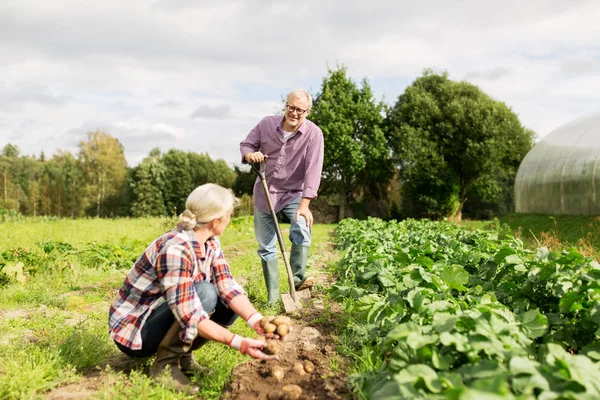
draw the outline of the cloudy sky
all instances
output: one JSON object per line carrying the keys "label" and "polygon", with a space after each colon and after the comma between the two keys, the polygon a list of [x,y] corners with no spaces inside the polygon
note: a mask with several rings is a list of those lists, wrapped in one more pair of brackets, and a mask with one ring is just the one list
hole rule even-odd
{"label": "cloudy sky", "polygon": [[245,0],[241,1],[147,0],[0,0],[0,148],[9,143],[16,144],[28,156],[44,151],[48,157],[59,149],[74,152],[89,131],[102,130],[119,139],[123,145],[130,166],[134,166],[155,147],[209,153],[213,159],[221,158],[233,165],[238,162],[238,144],[262,116],[278,112],[285,94],[298,86],[317,94],[328,67],[344,64],[354,80],[369,79],[377,98],[393,104],[406,87],[428,68],[448,72],[451,79],[469,81],[513,109],[526,127],[533,129],[540,138],[572,119],[600,111],[600,1],[502,0],[411,1]]}

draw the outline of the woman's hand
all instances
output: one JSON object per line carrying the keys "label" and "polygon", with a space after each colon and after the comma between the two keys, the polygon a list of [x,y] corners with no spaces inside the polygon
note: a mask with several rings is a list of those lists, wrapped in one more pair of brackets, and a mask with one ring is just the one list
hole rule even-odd
{"label": "woman's hand", "polygon": [[267,360],[278,359],[278,355],[266,355],[262,350],[268,345],[263,341],[257,340],[249,338],[242,337],[238,335],[234,335],[229,345],[233,348],[239,350],[242,354],[246,354],[254,358],[263,360]]}

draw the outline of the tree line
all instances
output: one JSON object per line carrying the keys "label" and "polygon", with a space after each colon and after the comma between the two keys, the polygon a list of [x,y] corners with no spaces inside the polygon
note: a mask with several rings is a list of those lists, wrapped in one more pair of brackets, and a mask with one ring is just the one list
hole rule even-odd
{"label": "tree line", "polygon": [[[338,219],[344,219],[349,205],[383,203],[384,213],[393,218],[416,217],[487,218],[512,211],[514,179],[520,162],[533,145],[534,133],[523,127],[515,113],[505,103],[493,99],[471,83],[451,81],[446,73],[437,74],[428,69],[404,90],[393,105],[375,99],[367,78],[358,83],[348,77],[346,67],[327,70],[308,117],[323,130],[325,142],[325,158],[320,193],[339,209]],[[224,160],[212,160],[210,155],[171,149],[164,153],[154,148],[136,167],[128,168],[120,141],[105,132],[96,131],[88,134],[87,140],[80,142],[77,155],[61,150],[48,159],[43,153],[39,156],[22,156],[17,146],[7,143],[0,156],[0,177],[3,209],[33,216],[81,217],[154,216],[177,214],[184,209],[186,196],[199,184],[213,182],[233,189],[237,195],[251,194],[254,177],[250,171],[236,166],[232,169]]]}
{"label": "tree line", "polygon": [[223,160],[213,161],[209,155],[172,149],[163,154],[159,149],[154,149],[136,167],[128,168],[123,147],[117,139],[104,132],[96,131],[88,134],[87,140],[79,143],[77,156],[61,150],[47,160],[43,152],[39,157],[21,156],[17,146],[7,143],[0,156],[0,169],[3,194],[2,200],[3,208],[30,216],[51,216],[75,218],[81,217],[156,216],[176,214],[184,210],[186,196],[198,185],[209,182],[232,188],[236,179],[237,173]]}

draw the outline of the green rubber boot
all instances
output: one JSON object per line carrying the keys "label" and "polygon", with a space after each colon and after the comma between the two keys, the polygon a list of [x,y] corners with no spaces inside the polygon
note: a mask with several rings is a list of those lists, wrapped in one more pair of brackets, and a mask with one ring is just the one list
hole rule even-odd
{"label": "green rubber boot", "polygon": [[309,247],[300,245],[292,244],[290,256],[290,264],[292,271],[296,290],[301,290],[312,287],[314,283],[314,278],[310,276],[305,276],[308,256],[309,251]]}
{"label": "green rubber boot", "polygon": [[274,303],[280,300],[279,282],[278,275],[278,260],[276,259],[266,261],[261,259],[262,263],[263,273],[268,293],[268,304]]}

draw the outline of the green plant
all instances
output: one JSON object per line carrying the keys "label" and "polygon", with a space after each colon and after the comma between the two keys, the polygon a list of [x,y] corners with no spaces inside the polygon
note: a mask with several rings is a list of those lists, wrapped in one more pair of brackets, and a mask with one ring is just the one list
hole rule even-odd
{"label": "green plant", "polygon": [[[483,392],[507,396],[558,392],[566,398],[575,392],[593,398],[600,395],[600,386],[590,383],[600,378],[594,366],[585,378],[578,375],[580,366],[596,365],[586,354],[594,357],[595,333],[600,331],[600,320],[596,310],[600,309],[600,264],[572,249],[565,251],[550,251],[544,247],[531,251],[525,248],[522,241],[505,234],[506,227],[491,231],[471,230],[446,222],[406,220],[400,223],[370,219],[366,221],[344,220],[336,230],[337,245],[347,250],[338,267],[339,282],[329,291],[333,298],[343,301],[347,315],[345,328],[340,343],[343,350],[353,361],[358,372],[353,381],[366,397],[418,398],[438,395],[455,396]],[[381,367],[375,366],[373,360],[383,360]]]}

